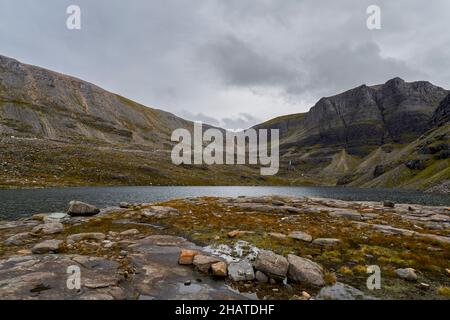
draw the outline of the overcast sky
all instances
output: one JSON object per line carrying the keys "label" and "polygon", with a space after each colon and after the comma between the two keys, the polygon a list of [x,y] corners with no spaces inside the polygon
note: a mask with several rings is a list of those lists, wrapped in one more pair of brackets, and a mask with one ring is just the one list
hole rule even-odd
{"label": "overcast sky", "polygon": [[[280,115],[307,111],[320,97],[333,95],[359,85],[383,83],[397,75],[408,81],[425,80],[450,89],[450,0],[425,1],[421,0],[341,0],[337,1],[267,0],[74,0],[0,0],[0,53],[19,60],[75,76],[145,104],[169,111],[192,120],[200,120],[229,128],[244,128]],[[369,31],[366,26],[366,9],[371,3],[381,7],[382,29]],[[66,9],[71,3],[81,6],[81,30],[67,30],[66,25]]]}

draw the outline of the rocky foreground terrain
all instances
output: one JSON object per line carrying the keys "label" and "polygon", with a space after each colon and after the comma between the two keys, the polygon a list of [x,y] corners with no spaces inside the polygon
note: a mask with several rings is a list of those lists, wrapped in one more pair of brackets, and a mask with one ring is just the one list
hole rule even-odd
{"label": "rocky foreground terrain", "polygon": [[[192,198],[171,200],[163,203],[139,204],[120,203],[117,207],[98,209],[88,204],[72,200],[66,213],[37,214],[25,219],[0,222],[0,299],[255,299],[450,299],[450,208],[375,202],[354,202],[317,198],[293,198],[281,196],[267,197],[209,198]],[[381,288],[374,290],[367,289],[367,266],[379,266],[381,273]],[[79,289],[67,285],[74,266],[79,268],[81,284]]]}

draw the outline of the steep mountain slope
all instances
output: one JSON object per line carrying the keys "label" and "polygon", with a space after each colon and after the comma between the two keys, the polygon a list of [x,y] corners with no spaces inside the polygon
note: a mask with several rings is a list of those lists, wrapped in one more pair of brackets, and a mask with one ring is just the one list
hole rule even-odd
{"label": "steep mountain slope", "polygon": [[281,117],[259,125],[255,128],[281,128],[282,141],[282,148],[285,149],[318,145],[339,148],[346,148],[350,154],[367,154],[367,146],[377,146],[387,143],[401,143],[410,142],[424,132],[437,106],[448,93],[448,91],[424,81],[408,83],[399,78],[394,78],[383,85],[371,86],[364,85],[337,95],[321,99],[308,113]]}
{"label": "steep mountain slope", "polygon": [[151,145],[155,144],[159,145],[167,142],[173,129],[181,127],[190,127],[191,123],[164,111],[148,108],[132,101],[104,90],[94,85],[78,79],[44,69],[24,64],[0,55],[0,133],[7,135],[30,137],[68,141],[92,140],[101,142]]}
{"label": "steep mountain slope", "polygon": [[275,128],[280,129],[282,162],[284,166],[281,175],[297,184],[309,184],[344,185],[368,187],[399,187],[419,189],[427,189],[446,184],[450,178],[449,171],[449,116],[450,96],[448,91],[424,81],[408,83],[399,78],[395,78],[382,85],[370,86],[364,85],[332,97],[322,98],[309,112],[284,116],[271,120],[255,127],[268,129]]}
{"label": "steep mountain slope", "polygon": [[192,130],[192,123],[167,112],[146,107],[123,97],[106,91],[90,83],[68,76],[37,67],[24,64],[0,55],[0,187],[12,187],[23,186],[27,187],[81,185],[206,185],[253,184],[270,183],[279,184],[283,181],[275,177],[259,177],[259,167],[251,166],[176,166],[172,164],[170,155],[173,144],[170,140],[173,129],[182,128]]}

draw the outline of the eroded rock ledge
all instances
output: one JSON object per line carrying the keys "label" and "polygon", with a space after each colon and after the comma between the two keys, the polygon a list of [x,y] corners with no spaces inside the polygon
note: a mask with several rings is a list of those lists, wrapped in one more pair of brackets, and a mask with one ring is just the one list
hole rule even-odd
{"label": "eroded rock ledge", "polygon": [[[402,204],[367,202],[354,202],[317,198],[295,198],[279,196],[264,197],[212,198],[189,198],[151,204],[137,204],[121,203],[117,207],[101,209],[75,201],[70,203],[68,213],[38,214],[26,219],[0,222],[0,299],[298,299],[302,300],[315,299],[448,299],[450,288],[450,208]],[[382,289],[371,291],[366,287],[368,265],[377,265],[381,269]],[[81,286],[79,290],[68,288],[69,268],[74,266],[80,269]]]}

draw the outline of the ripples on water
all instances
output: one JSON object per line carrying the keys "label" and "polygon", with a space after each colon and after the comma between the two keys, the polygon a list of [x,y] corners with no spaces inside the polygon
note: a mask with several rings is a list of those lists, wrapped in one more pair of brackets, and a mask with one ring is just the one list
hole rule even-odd
{"label": "ripples on water", "polygon": [[426,194],[421,192],[404,190],[374,189],[363,189],[328,187],[266,187],[262,186],[254,187],[237,186],[233,187],[209,187],[163,187],[149,186],[147,187],[91,187],[35,189],[0,190],[0,219],[11,219],[36,213],[65,211],[69,201],[78,200],[94,204],[99,207],[115,206],[122,201],[133,203],[162,201],[177,198],[201,196],[230,196],[234,197],[242,195],[249,196],[260,196],[276,194],[301,197],[306,196],[326,197],[345,200],[376,201],[390,200],[399,203],[410,203],[432,205],[441,205],[450,206],[450,195]]}

